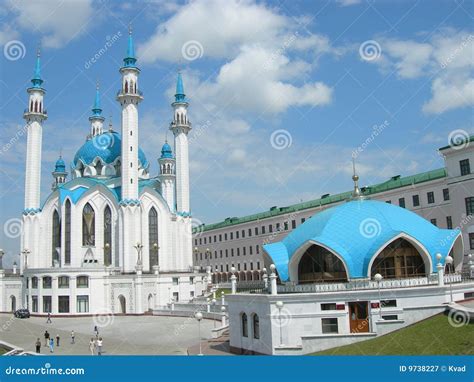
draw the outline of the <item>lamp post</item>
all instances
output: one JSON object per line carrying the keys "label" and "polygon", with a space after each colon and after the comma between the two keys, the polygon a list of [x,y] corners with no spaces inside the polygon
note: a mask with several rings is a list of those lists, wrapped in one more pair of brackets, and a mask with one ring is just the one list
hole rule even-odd
{"label": "lamp post", "polygon": [[232,266],[230,270],[232,274],[230,280],[231,278],[231,294],[236,294],[236,287],[237,289],[236,283],[236,279],[237,279],[235,275],[235,267]]}
{"label": "lamp post", "polygon": [[[215,313],[215,308],[216,302],[217,302],[215,298],[213,298],[211,302],[212,304],[213,309],[213,313]],[[213,320],[214,324],[214,330],[216,326],[216,320]]]}
{"label": "lamp post", "polygon": [[275,304],[279,311],[279,325],[280,343],[280,348],[283,344],[282,331],[282,317],[281,312],[284,305],[285,304],[281,301],[277,301]]}
{"label": "lamp post", "polygon": [[380,274],[378,273],[374,275],[374,279],[377,283],[379,300],[379,319],[382,320],[382,304],[380,288],[380,283],[383,278],[384,277]]}
{"label": "lamp post", "polygon": [[[450,274],[450,269],[453,263],[453,259],[449,254],[445,259],[445,264],[448,265],[448,272],[446,273]],[[449,280],[450,292],[450,301],[452,304],[453,300],[452,283],[452,278],[451,276],[447,279]]]}
{"label": "lamp post", "polygon": [[198,328],[199,346],[199,354],[197,355],[201,356],[203,355],[202,351],[201,336],[201,324],[200,324],[203,317],[202,313],[201,312],[197,312],[195,315],[195,318],[198,322]]}
{"label": "lamp post", "polygon": [[22,252],[22,253],[24,257],[24,269],[27,269],[28,265],[28,256],[31,252],[30,250],[25,248]]}
{"label": "lamp post", "polygon": [[224,306],[225,302],[225,295],[224,291],[221,291],[221,305]]}
{"label": "lamp post", "polygon": [[263,276],[262,276],[264,283],[264,288],[267,289],[268,287],[268,280],[267,269],[265,268],[263,268],[262,273],[263,271]]}

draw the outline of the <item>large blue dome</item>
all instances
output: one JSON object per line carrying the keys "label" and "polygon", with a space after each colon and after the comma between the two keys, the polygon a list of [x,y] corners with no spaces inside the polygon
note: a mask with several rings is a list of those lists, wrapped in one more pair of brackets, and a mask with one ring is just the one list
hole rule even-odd
{"label": "large blue dome", "polygon": [[382,248],[394,239],[403,235],[412,239],[423,246],[431,259],[432,272],[436,272],[436,254],[440,253],[443,259],[448,255],[454,243],[460,234],[460,230],[452,230],[440,229],[415,213],[400,207],[383,202],[368,200],[355,200],[319,212],[292,232],[280,242],[265,245],[264,249],[276,266],[281,280],[285,281],[289,279],[289,266],[293,266],[292,259],[296,252],[309,243],[313,243],[327,248],[337,254],[343,261],[347,267],[349,278],[363,278],[368,277],[369,264],[374,255]]}
{"label": "large blue dome", "polygon": [[[86,141],[77,151],[73,161],[74,166],[76,166],[80,160],[85,165],[91,165],[98,156],[104,164],[109,164],[114,162],[117,158],[121,156],[121,135],[115,131],[111,132],[109,131],[94,137]],[[148,167],[148,162],[143,151],[139,147],[138,158],[141,163],[141,167],[145,168]]]}

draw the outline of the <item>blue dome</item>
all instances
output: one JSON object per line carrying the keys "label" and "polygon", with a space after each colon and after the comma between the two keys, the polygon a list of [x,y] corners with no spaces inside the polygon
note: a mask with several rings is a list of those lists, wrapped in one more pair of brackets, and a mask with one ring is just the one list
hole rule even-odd
{"label": "blue dome", "polygon": [[340,256],[347,268],[349,278],[364,278],[368,277],[369,264],[372,258],[378,251],[400,235],[412,239],[426,249],[431,259],[432,272],[436,272],[436,254],[440,252],[444,259],[449,253],[454,243],[460,234],[460,230],[452,230],[440,229],[416,214],[406,209],[383,202],[368,200],[357,200],[348,202],[319,212],[292,232],[280,242],[264,245],[264,249],[276,266],[281,280],[285,281],[289,280],[289,267],[292,257],[301,247],[309,242],[321,245]]}
{"label": "blue dome", "polygon": [[[77,152],[73,161],[74,166],[76,166],[80,160],[85,165],[91,165],[97,156],[102,160],[104,164],[109,164],[114,162],[117,158],[121,156],[121,135],[115,131],[111,132],[109,131],[94,137],[86,141]],[[139,147],[138,158],[144,168],[148,167],[148,162],[143,151]]]}
{"label": "blue dome", "polygon": [[61,156],[60,156],[56,162],[55,165],[55,172],[65,172],[66,170],[66,166],[64,161]]}
{"label": "blue dome", "polygon": [[172,151],[172,149],[170,145],[166,142],[165,143],[162,147],[161,152],[161,158],[173,158]]}

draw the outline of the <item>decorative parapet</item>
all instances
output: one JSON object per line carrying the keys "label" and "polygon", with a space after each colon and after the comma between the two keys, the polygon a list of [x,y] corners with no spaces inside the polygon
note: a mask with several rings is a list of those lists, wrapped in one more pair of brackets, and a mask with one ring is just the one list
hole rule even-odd
{"label": "decorative parapet", "polygon": [[142,203],[137,199],[123,199],[118,203],[122,206],[138,206]]}
{"label": "decorative parapet", "polygon": [[29,215],[33,216],[34,215],[42,211],[41,210],[40,208],[28,208],[24,210],[22,214],[26,216]]}

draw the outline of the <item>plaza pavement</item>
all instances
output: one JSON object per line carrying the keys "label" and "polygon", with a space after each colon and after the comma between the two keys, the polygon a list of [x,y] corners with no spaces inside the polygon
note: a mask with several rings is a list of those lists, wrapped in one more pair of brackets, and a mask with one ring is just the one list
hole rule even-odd
{"label": "plaza pavement", "polygon": [[[15,319],[12,314],[0,314],[0,339],[29,351],[34,351],[35,343],[38,336],[42,344],[41,353],[50,354],[48,347],[44,346],[44,330],[48,331],[52,337],[60,336],[60,346],[54,348],[54,355],[89,355],[89,340],[96,335],[93,334],[94,325],[99,325],[99,336],[103,338],[103,355],[111,354],[118,355],[149,355],[166,354],[173,355],[186,354],[189,347],[193,347],[199,343],[197,321],[193,318],[154,316],[118,316],[90,317],[52,318],[52,324],[46,324],[46,317],[32,317],[28,319]],[[212,320],[201,320],[201,336],[203,340],[211,338]],[[75,330],[75,344],[70,343],[70,331]]]}

